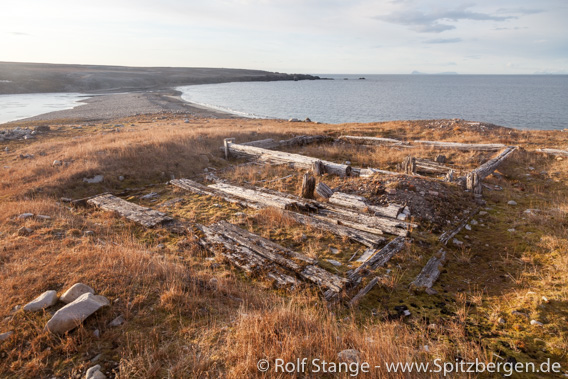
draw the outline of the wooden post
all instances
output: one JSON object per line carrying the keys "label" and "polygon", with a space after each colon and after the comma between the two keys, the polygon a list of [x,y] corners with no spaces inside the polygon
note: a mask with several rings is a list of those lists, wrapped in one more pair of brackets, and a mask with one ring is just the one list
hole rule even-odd
{"label": "wooden post", "polygon": [[447,159],[445,155],[437,155],[435,159],[436,162],[439,163],[446,163],[446,159]]}
{"label": "wooden post", "polygon": [[413,175],[416,174],[416,160],[414,157],[408,156],[403,160],[402,164],[402,168],[403,172],[409,175]]}
{"label": "wooden post", "polygon": [[454,170],[450,170],[446,175],[444,180],[447,182],[452,182],[453,180]]}
{"label": "wooden post", "polygon": [[328,186],[325,183],[321,182],[319,183],[318,184],[316,190],[317,194],[323,198],[328,199],[333,195],[334,191]]}
{"label": "wooden post", "polygon": [[301,194],[302,197],[308,199],[313,199],[314,197],[314,192],[316,184],[316,181],[314,177],[308,172],[303,175]]}
{"label": "wooden post", "polygon": [[312,165],[312,169],[313,173],[315,176],[319,176],[323,175],[325,171],[323,163],[319,160],[316,160]]}
{"label": "wooden post", "polygon": [[479,175],[477,172],[474,171],[469,173],[466,176],[466,189],[472,191],[474,195],[481,195],[482,193],[482,187]]}
{"label": "wooden post", "polygon": [[234,142],[235,140],[235,138],[225,138],[224,141],[224,145],[225,157],[228,161],[230,153],[229,150],[229,144]]}

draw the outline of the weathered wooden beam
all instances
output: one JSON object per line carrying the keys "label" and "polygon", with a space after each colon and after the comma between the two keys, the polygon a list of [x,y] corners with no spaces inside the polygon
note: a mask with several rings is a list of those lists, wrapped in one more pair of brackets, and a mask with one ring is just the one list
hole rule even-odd
{"label": "weathered wooden beam", "polygon": [[267,139],[253,141],[241,143],[242,145],[259,147],[267,149],[271,149],[275,148],[279,146],[278,142],[271,138]]}
{"label": "weathered wooden beam", "polygon": [[480,196],[482,195],[482,184],[480,179],[478,173],[474,171],[475,172],[471,172],[466,175],[466,189],[470,191],[475,195]]}
{"label": "weathered wooden beam", "polygon": [[400,140],[389,138],[376,137],[360,136],[341,136],[337,139],[353,143],[379,145],[393,145],[397,146],[409,144]]}
{"label": "weathered wooden beam", "polygon": [[431,288],[439,276],[444,263],[446,258],[446,252],[441,248],[436,255],[432,256],[423,268],[419,274],[411,284],[411,286],[418,288]]}
{"label": "weathered wooden beam", "polygon": [[386,207],[369,205],[366,199],[361,196],[348,194],[335,191],[329,199],[330,203],[350,208],[357,209],[361,211],[366,211],[377,216],[381,216],[393,218],[397,218],[398,215],[403,208],[403,206],[394,204],[390,204]]}
{"label": "weathered wooden beam", "polygon": [[302,146],[314,143],[326,142],[332,140],[332,137],[321,135],[305,135],[301,136],[297,136],[286,140],[279,140],[279,147],[296,146]]}
{"label": "weathered wooden beam", "polygon": [[432,161],[425,159],[416,159],[416,168],[418,172],[436,173],[445,174],[451,170],[451,168],[433,161]]}
{"label": "weathered wooden beam", "polygon": [[535,151],[550,155],[560,156],[564,156],[568,157],[568,151],[566,150],[557,149],[545,148],[541,148],[543,149],[538,149]]}
{"label": "weathered wooden beam", "polygon": [[485,151],[494,151],[502,149],[506,147],[506,145],[500,144],[480,144],[460,143],[456,142],[436,141],[416,140],[411,143],[415,144],[433,147],[443,149],[452,149],[470,151],[468,150]]}
{"label": "weathered wooden beam", "polygon": [[[265,149],[257,147],[242,145],[243,144],[228,143],[228,150],[231,155],[239,156],[266,162],[278,164],[289,164],[296,168],[311,169],[313,165],[318,159],[311,157],[279,151]],[[322,160],[322,163],[326,173],[343,177],[351,175],[351,166]]]}
{"label": "weathered wooden beam", "polygon": [[415,158],[411,156],[406,156],[402,163],[402,170],[405,174],[409,175],[413,175],[416,174],[416,160]]}
{"label": "weathered wooden beam", "polygon": [[486,177],[493,173],[502,162],[507,158],[516,150],[517,146],[511,146],[501,151],[498,156],[488,161],[480,166],[471,172],[475,172],[479,176],[479,180],[483,180]]}
{"label": "weathered wooden beam", "polygon": [[316,193],[323,198],[328,199],[334,194],[333,190],[323,182],[319,182],[317,186],[316,187]]}
{"label": "weathered wooden beam", "polygon": [[356,305],[361,299],[364,296],[374,288],[374,287],[378,282],[379,278],[375,277],[362,289],[351,299],[350,304],[352,306]]}
{"label": "weathered wooden beam", "polygon": [[217,183],[208,186],[209,188],[235,196],[252,202],[261,203],[268,207],[274,207],[280,209],[284,209],[288,210],[293,209],[300,209],[305,208],[304,202],[300,199],[296,200],[278,195],[259,191],[256,189],[252,189],[231,185],[224,183]]}
{"label": "weathered wooden beam", "polygon": [[397,172],[390,171],[377,169],[375,168],[363,168],[361,169],[352,169],[355,170],[353,171],[358,170],[359,176],[363,178],[367,178],[371,177],[376,174],[393,175],[399,176],[404,174]]}
{"label": "weathered wooden beam", "polygon": [[146,227],[151,228],[164,223],[172,221],[173,219],[164,213],[126,201],[111,194],[105,194],[89,199],[87,203],[107,211],[115,212],[120,215],[134,222]]}
{"label": "weathered wooden beam", "polygon": [[357,282],[361,276],[364,270],[373,269],[384,266],[395,254],[399,252],[404,248],[406,241],[405,237],[397,237],[381,249],[377,249],[372,253],[366,253],[370,257],[366,260],[349,275],[349,280],[353,283]]}
{"label": "weathered wooden beam", "polygon": [[197,194],[202,195],[213,196],[218,197],[228,202],[240,205],[241,206],[256,209],[261,209],[266,207],[266,205],[253,200],[247,200],[234,196],[222,191],[213,188],[209,186],[206,186],[196,182],[189,179],[182,178],[180,179],[175,179],[170,181],[170,184],[181,189]]}

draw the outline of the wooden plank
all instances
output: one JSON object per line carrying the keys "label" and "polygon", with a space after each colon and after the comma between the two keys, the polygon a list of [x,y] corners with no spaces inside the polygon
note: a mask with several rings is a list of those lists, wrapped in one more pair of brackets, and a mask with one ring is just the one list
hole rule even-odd
{"label": "wooden plank", "polygon": [[547,148],[543,148],[541,149],[537,149],[536,151],[546,154],[558,156],[563,156],[568,157],[568,151],[566,150],[557,149]]}
{"label": "wooden plank", "polygon": [[375,277],[362,289],[351,299],[350,304],[352,306],[356,305],[360,300],[360,299],[373,289],[374,287],[378,282],[379,278]]}
{"label": "wooden plank", "polygon": [[269,138],[270,139],[266,139],[241,143],[242,145],[259,147],[267,149],[277,148],[280,144],[273,139]]}
{"label": "wooden plank", "polygon": [[506,147],[506,145],[500,144],[474,144],[453,142],[439,141],[416,140],[411,142],[414,144],[428,146],[441,149],[452,149],[470,151],[468,150],[485,151],[496,151],[502,149]]}
{"label": "wooden plank", "polygon": [[328,199],[334,194],[333,190],[323,182],[319,182],[317,186],[316,187],[316,193],[323,198]]}
{"label": "wooden plank", "polygon": [[333,204],[368,212],[377,216],[381,216],[393,218],[397,218],[398,215],[403,208],[401,205],[391,204],[385,207],[370,205],[364,197],[340,192],[334,192],[328,201]]}
{"label": "wooden plank", "polygon": [[207,187],[244,199],[263,204],[268,207],[274,207],[280,209],[284,209],[288,210],[293,209],[300,209],[304,207],[302,201],[296,201],[292,199],[268,193],[264,193],[254,189],[250,189],[242,187],[230,185],[225,183],[216,183]]}
{"label": "wooden plank", "polygon": [[353,143],[357,143],[362,144],[360,143],[375,145],[387,145],[394,146],[407,145],[409,144],[400,140],[389,138],[376,137],[362,136],[341,136],[337,139]]}
{"label": "wooden plank", "polygon": [[364,270],[373,269],[384,266],[395,254],[399,252],[404,248],[406,241],[405,237],[397,237],[381,249],[380,250],[376,249],[374,253],[370,253],[371,257],[369,258],[353,271],[349,276],[349,280],[353,283],[357,282],[361,276]]}
{"label": "wooden plank", "polygon": [[[278,164],[286,163],[292,165],[293,167],[306,169],[310,170],[315,162],[319,160],[319,159],[311,157],[279,151],[270,150],[252,146],[248,146],[240,144],[230,143],[228,145],[228,149],[231,155],[246,157],[250,159],[256,159],[260,161]],[[350,165],[340,164],[321,160],[326,173],[341,176],[350,176],[352,170]]]}
{"label": "wooden plank", "polygon": [[182,178],[180,179],[175,179],[170,181],[170,184],[175,186],[179,188],[190,192],[201,195],[212,196],[218,197],[228,202],[241,205],[241,206],[250,208],[255,209],[261,209],[266,207],[266,205],[255,201],[249,200],[245,200],[241,198],[233,196],[222,191],[215,190],[215,189],[201,184],[196,182],[189,179]]}
{"label": "wooden plank", "polygon": [[164,223],[172,221],[173,219],[164,213],[126,201],[111,194],[99,195],[88,200],[87,203],[107,211],[115,212],[120,215],[134,222],[146,227],[151,228]]}
{"label": "wooden plank", "polygon": [[446,256],[446,252],[442,249],[440,249],[437,254],[430,258],[419,274],[411,284],[411,286],[419,288],[431,288],[440,275]]}

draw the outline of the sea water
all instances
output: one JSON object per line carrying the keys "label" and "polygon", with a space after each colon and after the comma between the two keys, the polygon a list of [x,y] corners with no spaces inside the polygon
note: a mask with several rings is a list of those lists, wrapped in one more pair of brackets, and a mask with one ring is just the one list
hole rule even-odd
{"label": "sea water", "polygon": [[262,82],[242,82],[178,87],[184,100],[206,106],[248,117],[289,119],[294,118],[330,123],[369,122],[396,120],[441,119],[459,118],[474,121],[479,121],[521,129],[568,129],[568,75],[331,75],[332,80]]}
{"label": "sea water", "polygon": [[87,98],[90,96],[77,93],[42,93],[40,94],[20,94],[0,95],[0,124],[18,120],[50,112],[74,108],[75,106],[80,105],[79,101]]}

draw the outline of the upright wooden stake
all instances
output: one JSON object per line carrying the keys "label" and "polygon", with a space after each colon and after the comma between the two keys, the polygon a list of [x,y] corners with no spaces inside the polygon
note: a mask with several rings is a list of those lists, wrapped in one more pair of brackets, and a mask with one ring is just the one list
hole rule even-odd
{"label": "upright wooden stake", "polygon": [[402,164],[402,168],[403,172],[409,175],[413,175],[416,174],[416,160],[414,157],[408,156],[403,160]]}
{"label": "upright wooden stake", "polygon": [[474,171],[469,173],[466,176],[466,189],[471,191],[475,195],[481,195],[482,193],[482,188],[481,181],[477,172]]}
{"label": "upright wooden stake", "polygon": [[224,145],[225,157],[228,161],[229,157],[229,144],[234,142],[235,140],[235,138],[225,138],[224,141]]}
{"label": "upright wooden stake", "polygon": [[302,197],[308,199],[313,199],[314,197],[314,192],[316,184],[316,179],[309,173],[305,173],[303,176],[301,194]]}
{"label": "upright wooden stake", "polygon": [[319,160],[318,160],[313,163],[312,168],[313,174],[316,176],[320,176],[324,174],[325,170],[323,163]]}

